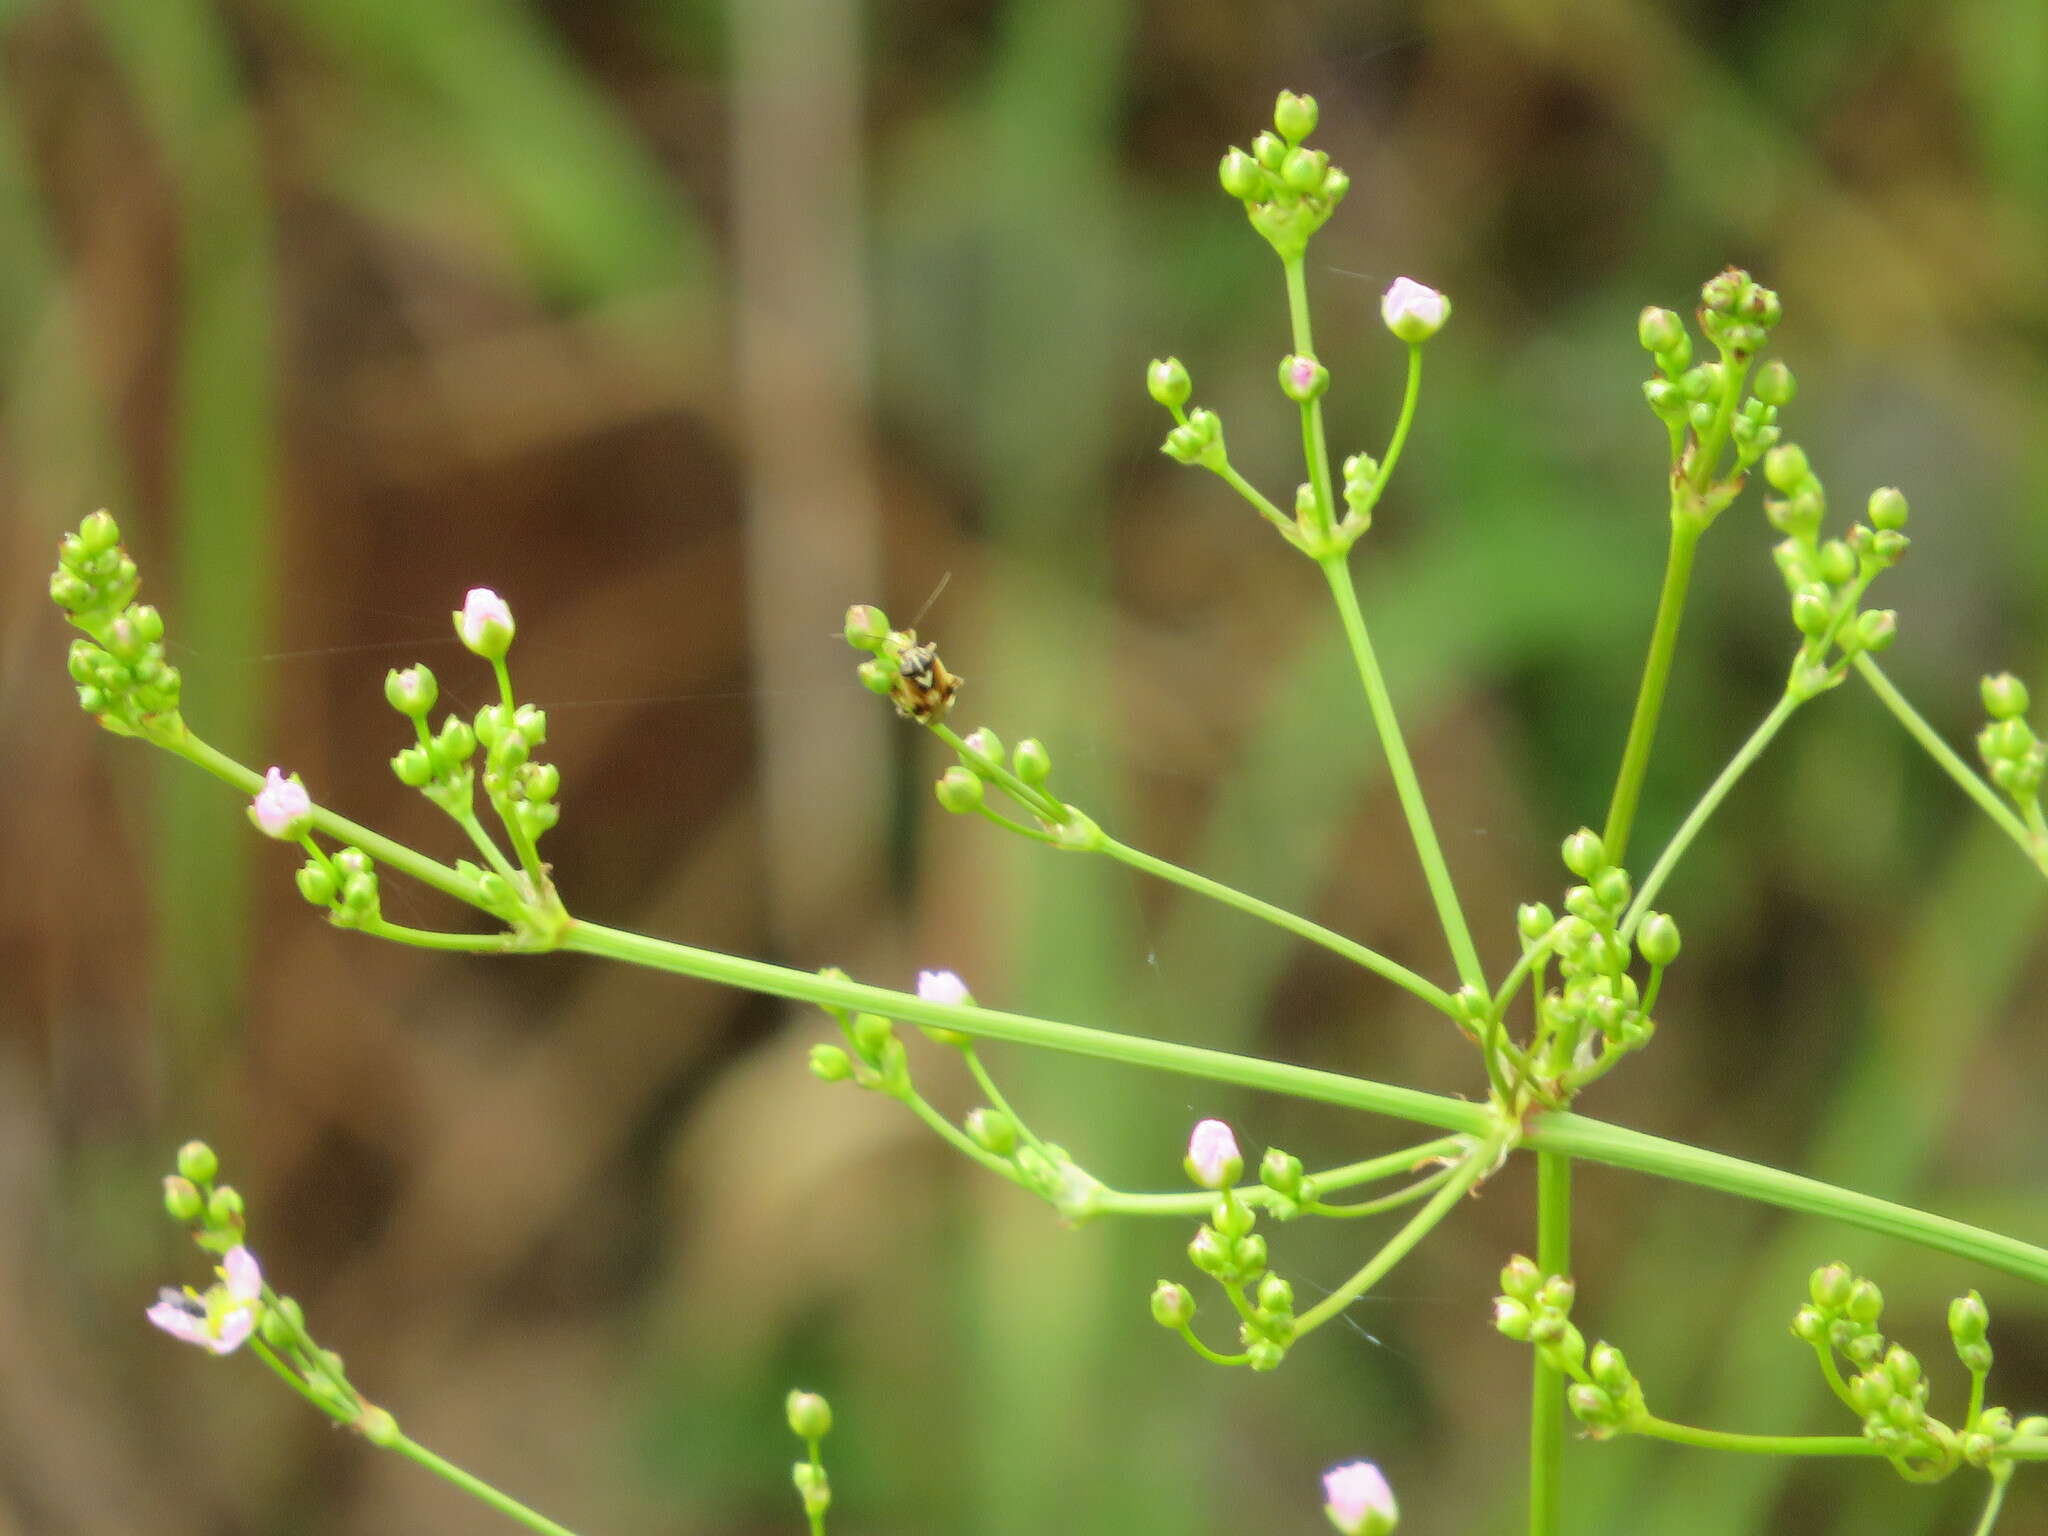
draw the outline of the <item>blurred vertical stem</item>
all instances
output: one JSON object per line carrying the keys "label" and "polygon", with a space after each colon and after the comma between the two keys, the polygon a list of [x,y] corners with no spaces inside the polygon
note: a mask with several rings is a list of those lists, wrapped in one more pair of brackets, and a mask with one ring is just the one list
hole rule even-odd
{"label": "blurred vertical stem", "polygon": [[1653,744],[1682,619],[1696,549],[1706,524],[1674,506],[1667,563],[1643,675],[1602,838],[1610,861],[1623,865]]}
{"label": "blurred vertical stem", "polygon": [[[1301,403],[1302,432],[1305,460],[1322,530],[1326,533],[1335,525],[1334,496],[1321,402],[1319,396]],[[1314,353],[1303,261],[1299,256],[1283,260],[1295,355],[1313,359]]]}
{"label": "blurred vertical stem", "polygon": [[[1562,1499],[1562,1460],[1565,1437],[1563,1373],[1544,1363],[1539,1355],[1532,1374],[1531,1421],[1529,1444],[1529,1536],[1554,1536],[1560,1526]],[[1538,1152],[1538,1267],[1546,1274],[1569,1274],[1571,1261],[1571,1160],[1558,1153]]]}
{"label": "blurred vertical stem", "polygon": [[[170,409],[180,637],[192,653],[224,663],[188,681],[185,700],[224,740],[237,745],[255,740],[266,712],[261,670],[250,664],[267,648],[276,565],[274,532],[275,288],[271,223],[256,126],[239,72],[236,48],[216,7],[201,0],[94,0],[103,38],[128,79],[175,190],[178,208],[176,366]],[[177,957],[176,971],[155,978],[163,1015],[188,1044],[239,1016],[249,899],[246,844],[211,833],[204,785],[186,775],[160,776],[151,870],[157,954]],[[204,1059],[187,1048],[179,1060]]]}

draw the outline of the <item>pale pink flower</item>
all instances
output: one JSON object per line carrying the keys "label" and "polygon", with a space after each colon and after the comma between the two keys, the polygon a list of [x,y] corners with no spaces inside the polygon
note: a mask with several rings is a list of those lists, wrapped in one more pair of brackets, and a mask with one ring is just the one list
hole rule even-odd
{"label": "pale pink flower", "polygon": [[951,970],[920,971],[916,984],[917,995],[924,1001],[952,1005],[967,1005],[973,1001],[965,983]]}
{"label": "pale pink flower", "polygon": [[273,766],[267,771],[263,787],[254,798],[250,808],[250,816],[255,825],[269,837],[284,839],[296,838],[303,830],[312,808],[309,795],[301,784],[285,775],[281,768]]}
{"label": "pale pink flower", "polygon": [[1232,1130],[1226,1123],[1216,1119],[1204,1119],[1195,1126],[1191,1134],[1185,1165],[1194,1181],[1206,1188],[1220,1189],[1233,1180],[1242,1167],[1241,1155]]}
{"label": "pale pink flower", "polygon": [[1345,1536],[1383,1536],[1394,1529],[1398,1519],[1398,1510],[1391,1488],[1376,1465],[1361,1461],[1339,1466],[1326,1473],[1323,1479],[1326,1498],[1325,1511],[1334,1527]]}
{"label": "pale pink flower", "polygon": [[467,592],[463,610],[455,616],[457,634],[466,648],[487,658],[503,657],[515,633],[514,619],[508,604],[491,589],[479,587]]}
{"label": "pale pink flower", "polygon": [[218,1272],[222,1278],[204,1293],[162,1288],[158,1302],[147,1309],[146,1315],[152,1324],[178,1339],[224,1356],[243,1344],[254,1330],[262,1287],[260,1267],[245,1247],[237,1245],[224,1256]]}
{"label": "pale pink flower", "polygon": [[1436,290],[1404,276],[1397,279],[1386,292],[1382,301],[1382,315],[1387,328],[1399,339],[1409,342],[1424,341],[1437,332],[1449,317],[1451,307],[1447,298]]}

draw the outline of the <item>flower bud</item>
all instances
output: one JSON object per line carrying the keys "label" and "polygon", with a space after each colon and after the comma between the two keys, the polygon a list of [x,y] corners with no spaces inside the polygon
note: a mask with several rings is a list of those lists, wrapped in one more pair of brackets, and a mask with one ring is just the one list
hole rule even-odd
{"label": "flower bud", "polygon": [[1526,903],[1517,908],[1517,928],[1522,939],[1528,943],[1537,943],[1548,935],[1555,922],[1554,915],[1547,905],[1540,903]]}
{"label": "flower bud", "polygon": [[1437,291],[1406,277],[1399,277],[1388,289],[1382,299],[1382,318],[1389,331],[1402,341],[1414,344],[1427,340],[1437,332],[1450,317],[1451,307],[1447,298]]}
{"label": "flower bud", "polygon": [[1541,1289],[1544,1277],[1534,1262],[1526,1256],[1518,1254],[1512,1257],[1500,1272],[1499,1281],[1501,1289],[1507,1296],[1523,1302],[1533,1302]]}
{"label": "flower bud", "polygon": [[487,660],[500,660],[507,654],[515,633],[515,625],[509,606],[491,589],[481,587],[469,590],[462,610],[453,615],[457,636],[466,648]]}
{"label": "flower bud", "polygon": [[192,1180],[180,1175],[167,1175],[163,1182],[163,1201],[166,1212],[175,1222],[188,1223],[197,1221],[204,1208],[203,1198]]}
{"label": "flower bud", "polygon": [[391,1448],[399,1443],[401,1433],[396,1419],[387,1409],[374,1405],[365,1405],[356,1420],[354,1426],[367,1442],[379,1448]]}
{"label": "flower bud", "polygon": [[1801,447],[1795,443],[1781,443],[1765,454],[1764,469],[1766,480],[1779,491],[1790,494],[1800,488],[1811,475],[1808,459]]}
{"label": "flower bud", "polygon": [[1289,355],[1281,360],[1278,371],[1280,388],[1289,399],[1299,404],[1309,404],[1326,392],[1329,381],[1328,370],[1311,356]]}
{"label": "flower bud", "polygon": [[892,1022],[885,1017],[872,1013],[862,1013],[855,1016],[850,1028],[853,1044],[863,1059],[871,1065],[878,1064],[887,1047],[894,1039]]}
{"label": "flower bud", "polygon": [[438,698],[438,685],[431,671],[421,663],[402,669],[393,669],[387,673],[385,690],[387,701],[394,710],[413,719],[420,719],[432,710]]}
{"label": "flower bud", "polygon": [[1992,719],[2001,721],[2025,716],[2030,706],[2029,693],[2024,683],[2010,672],[1984,678],[1980,685],[1983,707]]}
{"label": "flower bud", "polygon": [[969,733],[961,743],[967,754],[990,766],[998,768],[1003,766],[1005,750],[1000,738],[989,727],[981,726]]}
{"label": "flower bud", "polygon": [[813,1075],[823,1082],[832,1083],[847,1080],[853,1075],[852,1063],[846,1052],[838,1046],[821,1043],[812,1046],[809,1053],[809,1068]]}
{"label": "flower bud", "polygon": [[390,759],[391,770],[400,783],[409,788],[420,789],[433,782],[434,776],[434,764],[432,755],[428,749],[415,745],[404,748]]}
{"label": "flower bud", "polygon": [[312,807],[308,794],[296,777],[287,779],[280,768],[274,766],[267,771],[263,787],[252,800],[249,810],[250,821],[265,835],[282,840],[296,840],[310,830],[312,822]]}
{"label": "flower bud", "polygon": [[1895,610],[1874,610],[1860,613],[1856,622],[1856,637],[1862,648],[1873,653],[1881,653],[1893,643],[1897,635],[1897,616]]}
{"label": "flower bud", "polygon": [[1494,1324],[1497,1330],[1505,1336],[1519,1342],[1528,1342],[1531,1336],[1532,1317],[1528,1305],[1522,1301],[1506,1295],[1494,1298]]}
{"label": "flower bud", "polygon": [[1339,1466],[1324,1475],[1325,1512],[1333,1527],[1343,1536],[1388,1536],[1398,1525],[1399,1512],[1392,1490],[1376,1465],[1361,1461]]}
{"label": "flower bud", "polygon": [[1612,1427],[1620,1417],[1615,1400],[1609,1392],[1596,1385],[1577,1383],[1567,1388],[1567,1402],[1574,1416],[1593,1430]]}
{"label": "flower bud", "polygon": [[984,802],[984,787],[981,780],[965,767],[957,765],[946,770],[935,783],[935,795],[944,810],[958,814],[974,811]]}
{"label": "flower bud", "polygon": [[1882,1292],[1872,1281],[1858,1277],[1853,1282],[1844,1303],[1844,1310],[1850,1319],[1866,1327],[1874,1326],[1880,1320],[1883,1304]]}
{"label": "flower bud", "polygon": [[1791,617],[1796,628],[1809,639],[1818,638],[1827,632],[1832,622],[1831,606],[1824,596],[1814,589],[1806,589],[1794,594],[1791,604]]}
{"label": "flower bud", "polygon": [[1756,398],[1768,406],[1779,407],[1790,403],[1796,395],[1796,381],[1790,369],[1781,361],[1772,359],[1759,370],[1753,387]]}
{"label": "flower bud", "polygon": [[1631,892],[1631,885],[1626,871],[1617,867],[1608,867],[1593,878],[1593,889],[1596,900],[1609,912],[1619,912],[1627,906]]}
{"label": "flower bud", "polygon": [[1302,147],[1294,147],[1286,152],[1279,169],[1281,180],[1293,192],[1306,195],[1318,191],[1328,167],[1328,155]]}
{"label": "flower bud", "polygon": [[204,1220],[209,1228],[218,1229],[240,1227],[244,1216],[244,1202],[238,1191],[231,1186],[219,1185],[208,1196]]}
{"label": "flower bud", "polygon": [[1189,1176],[1198,1186],[1214,1190],[1224,1189],[1237,1179],[1242,1169],[1242,1158],[1233,1133],[1227,1124],[1217,1119],[1204,1119],[1195,1126],[1191,1134],[1184,1165]]}
{"label": "flower bud", "polygon": [[1683,322],[1674,311],[1649,305],[1640,312],[1638,323],[1638,339],[1644,350],[1654,355],[1673,353],[1686,338]]}
{"label": "flower bud", "polygon": [[1234,147],[1223,158],[1219,167],[1219,179],[1225,191],[1231,196],[1245,202],[1257,201],[1264,196],[1267,178],[1255,158]]}
{"label": "flower bud", "polygon": [[967,1135],[979,1146],[998,1157],[1007,1157],[1016,1149],[1019,1137],[1015,1120],[1001,1111],[986,1107],[976,1107],[966,1116],[964,1125]]}
{"label": "flower bud", "polygon": [[807,1441],[817,1441],[825,1437],[832,1427],[832,1413],[828,1402],[821,1394],[793,1389],[788,1395],[786,1401],[786,1416],[792,1432]]}
{"label": "flower bud", "polygon": [[1812,1345],[1823,1344],[1827,1337],[1828,1325],[1824,1316],[1817,1307],[1809,1304],[1800,1306],[1791,1325],[1791,1330],[1795,1336]]}
{"label": "flower bud", "polygon": [[1583,879],[1590,879],[1608,866],[1602,838],[1588,828],[1583,827],[1566,839],[1562,846],[1562,859],[1569,870]]}
{"label": "flower bud", "polygon": [[1902,1393],[1908,1393],[1920,1382],[1922,1374],[1921,1366],[1916,1356],[1899,1345],[1893,1344],[1884,1356],[1884,1368],[1896,1389]]}
{"label": "flower bud", "polygon": [[1872,492],[1867,504],[1867,515],[1872,526],[1878,530],[1894,532],[1903,530],[1908,520],[1909,509],[1907,500],[1901,491],[1893,487],[1884,487]]}
{"label": "flower bud", "polygon": [[217,1176],[219,1167],[217,1155],[208,1144],[200,1140],[191,1140],[178,1149],[175,1159],[175,1165],[179,1175],[197,1185],[211,1184]]}
{"label": "flower bud", "polygon": [[1646,961],[1654,966],[1667,966],[1677,958],[1681,948],[1681,937],[1675,921],[1667,914],[1654,912],[1647,915],[1637,937],[1638,948]]}
{"label": "flower bud", "polygon": [[1151,1308],[1154,1319],[1162,1327],[1177,1330],[1189,1325],[1195,1314],[1195,1303],[1185,1287],[1175,1282],[1161,1280],[1151,1295]]}
{"label": "flower bud", "polygon": [[1170,357],[1164,360],[1154,360],[1147,366],[1146,381],[1148,392],[1157,403],[1171,410],[1184,406],[1191,393],[1191,379],[1187,369],[1178,359]]}
{"label": "flower bud", "polygon": [[1041,742],[1034,738],[1025,738],[1017,743],[1012,755],[1013,768],[1019,779],[1034,787],[1042,786],[1049,776],[1051,764],[1048,751]]}
{"label": "flower bud", "polygon": [[886,696],[895,690],[897,670],[877,659],[872,658],[858,665],[856,674],[863,687],[876,694]]}
{"label": "flower bud", "polygon": [[1967,1345],[1982,1344],[1987,1336],[1989,1319],[1988,1310],[1979,1292],[1974,1290],[1952,1301],[1948,1315],[1948,1325],[1952,1338],[1959,1349]]}
{"label": "flower bud", "polygon": [[846,611],[843,634],[850,647],[872,653],[878,651],[890,632],[886,614],[878,608],[867,604],[853,604]]}
{"label": "flower bud", "polygon": [[1278,1274],[1268,1273],[1260,1282],[1256,1294],[1258,1311],[1276,1317],[1292,1316],[1294,1308],[1294,1294],[1291,1284]]}
{"label": "flower bud", "polygon": [[1284,90],[1279,93],[1274,113],[1274,125],[1289,144],[1297,144],[1315,130],[1318,120],[1318,106],[1314,98]]}
{"label": "flower bud", "polygon": [[1259,1169],[1259,1177],[1262,1184],[1278,1193],[1297,1199],[1303,1187],[1304,1171],[1302,1160],[1276,1147],[1270,1147],[1262,1157]]}
{"label": "flower bud", "polygon": [[1278,1369],[1285,1359],[1285,1347],[1270,1338],[1258,1338],[1249,1344],[1246,1350],[1246,1362],[1249,1368],[1256,1372],[1269,1372]]}

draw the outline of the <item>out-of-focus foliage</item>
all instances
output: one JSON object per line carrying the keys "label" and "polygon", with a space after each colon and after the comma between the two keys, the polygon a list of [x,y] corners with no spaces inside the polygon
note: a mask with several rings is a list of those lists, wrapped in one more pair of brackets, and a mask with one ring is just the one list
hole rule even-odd
{"label": "out-of-focus foliage", "polygon": [[[1163,462],[1142,363],[1177,351],[1271,490],[1292,484],[1291,414],[1270,384],[1287,339],[1277,269],[1212,179],[1284,85],[1312,91],[1353,193],[1310,255],[1338,451],[1383,443],[1400,371],[1373,305],[1400,272],[1455,296],[1402,473],[1357,561],[1483,952],[1511,953],[1513,904],[1557,892],[1556,838],[1602,810],[1653,602],[1663,536],[1662,429],[1641,407],[1634,316],[1733,260],[1785,296],[1778,344],[1803,384],[1786,420],[1841,499],[1896,481],[1917,509],[1892,671],[1959,742],[1984,669],[2040,677],[2048,463],[2048,14],[2033,0],[1316,4],[731,0],[731,5],[478,0],[53,0],[0,15],[1,727],[9,792],[0,828],[0,1532],[492,1531],[494,1518],[302,1413],[257,1372],[169,1348],[140,1310],[192,1263],[158,1213],[154,1174],[187,1135],[220,1144],[257,1215],[251,1244],[412,1433],[590,1534],[796,1530],[781,1396],[796,1382],[832,1395],[836,1531],[1120,1534],[1318,1529],[1316,1473],[1359,1454],[1386,1465],[1416,1531],[1506,1530],[1520,1470],[1524,1355],[1486,1326],[1496,1266],[1530,1238],[1526,1172],[1504,1175],[1338,1330],[1265,1379],[1213,1372],[1147,1321],[1146,1294],[1188,1236],[1169,1224],[1058,1231],[1043,1207],[974,1173],[884,1104],[811,1081],[803,1012],[565,957],[490,962],[382,949],[322,926],[218,786],[92,730],[73,709],[40,583],[59,527],[113,504],[178,637],[193,724],[367,822],[439,847],[450,834],[383,766],[404,733],[381,701],[382,670],[420,658],[465,690],[445,615],[478,582],[516,603],[523,685],[550,708],[566,816],[549,847],[572,909],[645,930],[895,982],[951,965],[985,1001],[1475,1092],[1465,1051],[1403,998],[1235,919],[941,816],[924,790],[935,761],[852,683],[836,615],[854,597],[925,616],[968,681],[960,718],[1048,741],[1074,794],[1122,835],[1323,918],[1439,975],[1444,958],[1314,575],[1220,487]],[[2042,1238],[2041,901],[2030,877],[1852,685],[1802,715],[1667,893],[1688,947],[1656,1042],[1586,1109]],[[1860,1236],[1595,1169],[1581,1175],[1580,1316],[1625,1347],[1661,1412],[1734,1428],[1834,1427],[1786,1324],[1811,1266],[1838,1255],[1882,1276],[1900,1334],[1933,1352],[1947,1295],[1982,1287],[2013,1408],[2048,1405],[2048,1298]],[[1913,1491],[1862,1465],[1797,1471],[1632,1443],[1570,1451],[1574,1530],[1656,1536],[1958,1528],[1961,1490]],[[1637,842],[1654,847],[1770,700],[1792,642],[1753,502],[1710,536]],[[1337,1114],[999,1052],[996,1069],[1045,1129],[1125,1185],[1171,1187],[1186,1124],[1209,1112],[1312,1160],[1360,1157],[1397,1133]],[[1290,1270],[1336,1281],[1357,1234],[1287,1231]],[[2048,1491],[2020,1475],[2008,1525],[2048,1520]],[[393,918],[433,922],[435,903],[386,883]]]}

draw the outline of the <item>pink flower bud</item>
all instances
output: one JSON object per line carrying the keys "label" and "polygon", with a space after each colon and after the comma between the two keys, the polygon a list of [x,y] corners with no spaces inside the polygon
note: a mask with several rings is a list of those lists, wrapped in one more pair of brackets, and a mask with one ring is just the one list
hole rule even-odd
{"label": "pink flower bud", "polygon": [[465,647],[487,659],[500,659],[507,653],[515,631],[514,619],[508,605],[491,589],[479,587],[467,593],[462,611],[454,616],[458,636]]}
{"label": "pink flower bud", "polygon": [[1323,1478],[1326,1497],[1325,1511],[1334,1527],[1345,1536],[1385,1536],[1394,1529],[1398,1519],[1398,1509],[1390,1487],[1376,1465],[1363,1461],[1345,1464],[1326,1473]]}
{"label": "pink flower bud", "polygon": [[948,970],[920,971],[916,984],[917,995],[923,1000],[948,1005],[969,1005],[973,1000],[966,985],[956,974]]}
{"label": "pink flower bud", "polygon": [[1242,1168],[1242,1159],[1233,1133],[1227,1123],[1214,1119],[1205,1119],[1198,1123],[1191,1133],[1186,1160],[1187,1172],[1197,1184],[1210,1189],[1221,1189],[1235,1179]]}
{"label": "pink flower bud", "polygon": [[253,799],[249,812],[252,822],[267,836],[288,840],[300,836],[308,824],[312,809],[309,795],[301,784],[285,775],[280,768],[273,766],[267,771],[263,787]]}
{"label": "pink flower bud", "polygon": [[1382,298],[1383,322],[1398,339],[1412,343],[1423,341],[1434,335],[1449,317],[1451,307],[1447,298],[1438,291],[1404,276],[1397,279]]}

